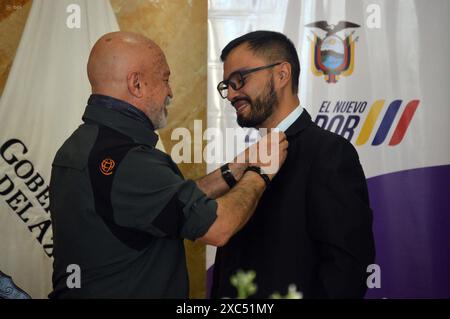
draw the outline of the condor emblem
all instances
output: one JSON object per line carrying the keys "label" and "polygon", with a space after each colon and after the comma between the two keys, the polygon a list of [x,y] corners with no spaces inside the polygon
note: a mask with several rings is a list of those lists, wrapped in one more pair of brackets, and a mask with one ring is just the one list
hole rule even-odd
{"label": "condor emblem", "polygon": [[337,25],[329,24],[325,21],[319,21],[304,25],[305,27],[314,28],[318,28],[326,32],[325,37],[320,37],[313,32],[314,39],[309,39],[311,42],[311,70],[314,75],[319,76],[324,75],[327,83],[336,83],[340,76],[348,76],[353,73],[354,61],[354,49],[357,38],[353,40],[352,37],[355,31],[345,35],[342,37],[337,34],[338,32],[348,28],[357,28],[361,25],[346,21],[340,21]]}

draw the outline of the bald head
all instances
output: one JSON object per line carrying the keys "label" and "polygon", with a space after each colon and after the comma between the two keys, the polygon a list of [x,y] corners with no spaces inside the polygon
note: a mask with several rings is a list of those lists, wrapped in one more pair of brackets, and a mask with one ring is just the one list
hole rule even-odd
{"label": "bald head", "polygon": [[152,69],[157,68],[157,62],[162,62],[163,54],[160,48],[151,40],[141,35],[125,32],[114,32],[103,35],[95,44],[91,51],[87,68],[89,80],[91,84],[93,93],[106,93],[109,91],[115,92],[123,90],[127,77],[130,72],[142,72],[149,68]]}
{"label": "bald head", "polygon": [[[159,100],[154,91],[165,81],[168,81],[170,73],[164,54],[157,44],[151,40],[141,35],[128,32],[114,32],[103,35],[95,44],[92,49],[90,54],[87,68],[88,76],[92,89],[92,93],[111,96],[126,101],[144,111],[150,118],[158,107]],[[164,98],[168,96],[172,98],[172,93],[169,87]]]}

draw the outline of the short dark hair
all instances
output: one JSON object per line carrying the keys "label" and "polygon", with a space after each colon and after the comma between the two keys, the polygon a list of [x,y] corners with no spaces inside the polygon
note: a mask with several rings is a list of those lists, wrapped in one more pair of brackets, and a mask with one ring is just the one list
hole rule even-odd
{"label": "short dark hair", "polygon": [[291,40],[287,38],[284,34],[278,32],[261,30],[248,33],[237,38],[228,43],[221,52],[221,59],[224,63],[231,51],[242,44],[246,43],[248,45],[252,52],[267,59],[269,63],[273,63],[283,61],[290,63],[291,67],[291,79],[293,93],[298,93],[298,88],[300,72],[300,65],[298,55],[294,45]]}

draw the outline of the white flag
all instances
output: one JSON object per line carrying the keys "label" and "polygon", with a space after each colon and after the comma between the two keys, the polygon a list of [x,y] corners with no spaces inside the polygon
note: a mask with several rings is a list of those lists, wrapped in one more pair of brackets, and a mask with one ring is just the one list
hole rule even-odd
{"label": "white flag", "polygon": [[[90,87],[86,72],[86,65],[91,47],[100,36],[106,33],[119,30],[117,22],[109,1],[105,0],[90,1],[86,0],[34,0],[0,104],[0,261],[0,272],[10,276],[16,285],[34,298],[46,298],[51,289],[52,259],[53,243],[49,209],[48,188],[53,157],[63,142],[81,122],[81,118],[90,92]],[[14,290],[9,293],[3,289],[1,293],[3,298],[14,297]],[[4,276],[0,281],[0,286],[7,281]]]}

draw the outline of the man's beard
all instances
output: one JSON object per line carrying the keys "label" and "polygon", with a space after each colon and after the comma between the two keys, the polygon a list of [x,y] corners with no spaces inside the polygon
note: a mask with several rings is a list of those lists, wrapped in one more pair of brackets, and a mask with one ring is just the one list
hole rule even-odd
{"label": "man's beard", "polygon": [[161,110],[157,115],[156,113],[156,118],[152,120],[155,130],[164,128],[167,124],[167,119],[168,113],[167,108],[171,102],[171,98],[168,96],[167,96],[164,102],[164,104]]}
{"label": "man's beard", "polygon": [[246,100],[250,103],[250,114],[246,116],[237,114],[237,122],[239,126],[244,127],[255,127],[263,123],[273,112],[278,103],[278,98],[274,88],[273,76],[266,86],[262,94],[253,101],[250,101],[250,99],[244,98]]}

